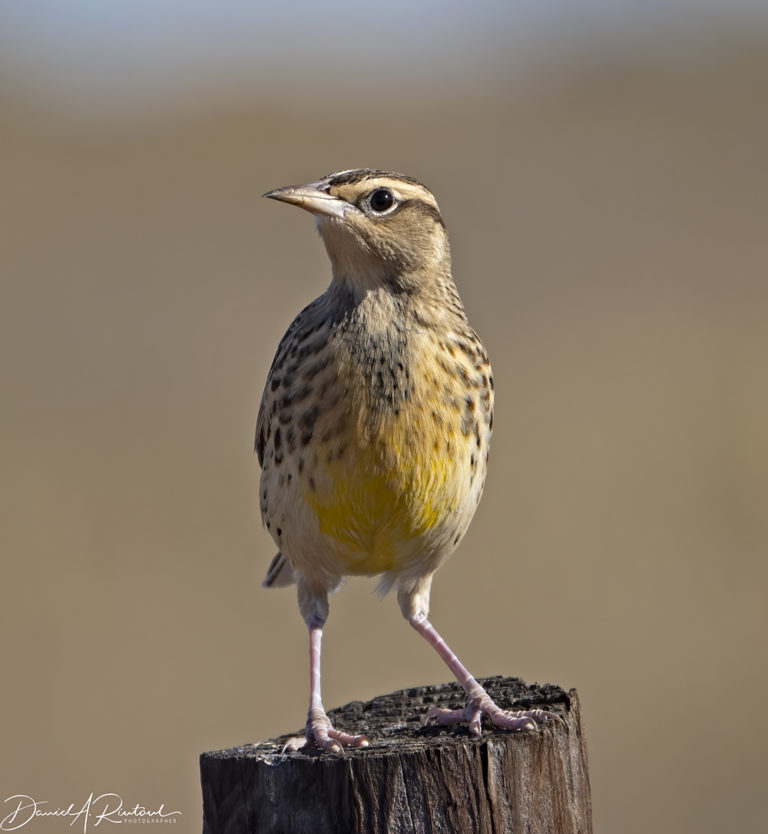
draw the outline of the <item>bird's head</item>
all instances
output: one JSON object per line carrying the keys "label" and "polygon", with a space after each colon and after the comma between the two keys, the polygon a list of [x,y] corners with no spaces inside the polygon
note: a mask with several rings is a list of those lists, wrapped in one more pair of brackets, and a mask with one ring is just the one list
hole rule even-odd
{"label": "bird's head", "polygon": [[434,197],[424,185],[409,177],[380,170],[358,169],[334,173],[310,184],[277,188],[262,196],[297,205],[315,215],[317,227],[326,247],[332,265],[334,280],[345,284],[359,297],[369,290],[383,287],[395,292],[417,292],[450,275],[450,252],[446,230]]}

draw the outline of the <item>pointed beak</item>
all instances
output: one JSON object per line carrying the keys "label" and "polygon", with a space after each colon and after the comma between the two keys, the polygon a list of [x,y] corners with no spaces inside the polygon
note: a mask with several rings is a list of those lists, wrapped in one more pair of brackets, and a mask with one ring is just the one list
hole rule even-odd
{"label": "pointed beak", "polygon": [[350,207],[347,202],[324,191],[319,188],[322,182],[318,182],[305,185],[282,187],[269,191],[261,196],[277,200],[298,206],[315,215],[325,215],[343,219],[346,209]]}

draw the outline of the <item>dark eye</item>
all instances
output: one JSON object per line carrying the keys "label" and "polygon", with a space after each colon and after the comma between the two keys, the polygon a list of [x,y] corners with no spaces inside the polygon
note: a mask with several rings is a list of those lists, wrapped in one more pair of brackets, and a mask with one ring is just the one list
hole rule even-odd
{"label": "dark eye", "polygon": [[385,188],[376,189],[370,196],[369,201],[370,208],[375,212],[382,213],[390,209],[395,204],[395,198],[391,191]]}

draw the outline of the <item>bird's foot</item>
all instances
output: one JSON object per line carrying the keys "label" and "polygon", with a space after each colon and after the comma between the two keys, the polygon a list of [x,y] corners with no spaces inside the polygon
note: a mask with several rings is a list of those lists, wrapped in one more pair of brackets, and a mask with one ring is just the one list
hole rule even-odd
{"label": "bird's foot", "polygon": [[285,744],[282,752],[294,752],[303,748],[313,745],[326,752],[343,752],[345,747],[357,748],[370,746],[371,742],[366,736],[348,734],[333,727],[325,712],[314,712],[308,717],[305,736],[291,737]]}
{"label": "bird's foot", "polygon": [[534,730],[541,724],[553,721],[562,723],[562,719],[555,713],[540,709],[525,710],[512,712],[503,710],[484,692],[480,695],[470,697],[465,708],[453,710],[441,708],[431,708],[427,714],[427,722],[434,720],[438,725],[449,726],[462,721],[467,721],[470,733],[477,736],[481,735],[482,716],[486,716],[496,726],[513,731]]}

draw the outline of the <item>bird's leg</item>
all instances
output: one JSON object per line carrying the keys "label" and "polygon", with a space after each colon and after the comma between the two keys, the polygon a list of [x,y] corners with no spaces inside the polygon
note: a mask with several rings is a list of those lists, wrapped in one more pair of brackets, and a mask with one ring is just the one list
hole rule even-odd
{"label": "bird's leg", "polygon": [[282,751],[295,751],[313,743],[322,750],[329,752],[340,752],[345,747],[365,747],[370,745],[369,739],[362,735],[351,735],[338,730],[333,727],[323,707],[321,696],[321,651],[322,625],[309,623],[310,672],[310,701],[306,727],[306,735],[289,739]]}
{"label": "bird's leg", "polygon": [[539,709],[511,712],[503,710],[493,701],[486,691],[469,672],[431,624],[423,611],[417,611],[408,618],[410,623],[435,649],[448,666],[467,693],[468,701],[464,710],[451,710],[440,708],[431,708],[428,713],[428,720],[432,718],[442,725],[449,725],[464,720],[468,721],[470,733],[480,736],[482,716],[486,716],[497,726],[511,730],[535,729],[537,725],[552,720],[560,720],[558,716],[554,713]]}

